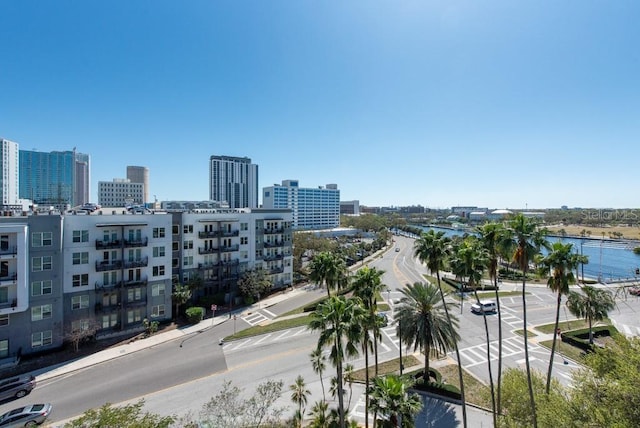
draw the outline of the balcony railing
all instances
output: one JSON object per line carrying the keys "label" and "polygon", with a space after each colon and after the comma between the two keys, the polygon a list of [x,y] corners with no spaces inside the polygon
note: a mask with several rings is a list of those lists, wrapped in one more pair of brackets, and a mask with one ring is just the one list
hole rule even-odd
{"label": "balcony railing", "polygon": [[207,254],[214,254],[218,252],[220,250],[217,248],[207,248],[199,247],[198,250],[198,254],[202,254],[200,255]]}
{"label": "balcony railing", "polygon": [[122,283],[124,287],[141,286],[139,285],[146,286],[148,282],[147,277],[144,277],[140,278],[123,280]]}
{"label": "balcony railing", "polygon": [[198,266],[199,269],[204,269],[213,268],[219,266],[220,263],[218,262],[208,262],[206,263],[199,263]]}
{"label": "balcony railing", "polygon": [[148,239],[146,236],[145,238],[129,240],[124,239],[124,245],[126,248],[137,247],[146,247],[148,244]]}
{"label": "balcony railing", "polygon": [[95,285],[95,290],[98,291],[105,290],[103,291],[112,290],[120,286],[121,282],[110,283],[106,284],[98,282],[96,282]]}
{"label": "balcony railing", "polygon": [[17,299],[13,299],[11,300],[6,302],[0,303],[0,309],[14,308],[17,307]]}
{"label": "balcony railing", "polygon": [[120,240],[96,240],[96,249],[107,249],[120,248],[122,243]]}
{"label": "balcony railing", "polygon": [[264,242],[264,247],[269,248],[280,247],[284,246],[284,242],[283,241],[279,241],[274,243],[272,242]]}
{"label": "balcony railing", "polygon": [[275,254],[273,255],[267,255],[263,256],[263,260],[265,261],[269,261],[280,260],[284,258],[283,254]]}
{"label": "balcony railing", "polygon": [[277,267],[275,268],[271,268],[269,271],[270,274],[276,274],[283,273],[284,271],[284,267]]}
{"label": "balcony railing", "polygon": [[126,307],[137,307],[146,306],[147,302],[146,297],[145,299],[141,299],[127,302],[125,304]]}
{"label": "balcony railing", "polygon": [[120,303],[116,303],[105,305],[101,304],[103,303],[97,302],[99,303],[95,303],[95,308],[94,310],[96,314],[103,314],[110,313],[116,311],[117,311],[121,308],[121,304]]}
{"label": "balcony railing", "polygon": [[148,257],[145,257],[140,259],[134,260],[125,260],[124,263],[124,268],[126,269],[142,267],[146,267],[148,264]]}
{"label": "balcony railing", "polygon": [[236,245],[224,246],[220,247],[220,251],[223,252],[231,252],[238,251],[239,249],[239,245],[235,244]]}
{"label": "balcony railing", "polygon": [[284,229],[282,228],[265,228],[264,230],[264,234],[279,234],[283,233]]}
{"label": "balcony railing", "polygon": [[15,273],[0,277],[0,285],[10,285],[16,282],[17,278],[17,274]]}
{"label": "balcony railing", "polygon": [[0,256],[9,255],[13,255],[13,256],[17,255],[17,247],[15,246],[11,246],[13,247],[9,247],[1,249],[0,250]]}
{"label": "balcony railing", "polygon": [[113,270],[118,270],[122,268],[123,264],[121,260],[113,260],[111,261],[96,261],[96,271],[101,272]]}

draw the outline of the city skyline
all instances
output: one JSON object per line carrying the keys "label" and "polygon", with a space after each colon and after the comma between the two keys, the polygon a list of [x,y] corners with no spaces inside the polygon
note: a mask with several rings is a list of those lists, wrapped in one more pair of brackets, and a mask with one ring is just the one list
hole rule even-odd
{"label": "city skyline", "polygon": [[276,2],[217,3],[157,1],[153,5],[125,2],[59,2],[52,4],[13,2],[0,4],[4,21],[3,70],[0,87],[6,101],[0,105],[0,136],[20,144],[20,149],[44,152],[76,149],[91,156],[91,200],[97,200],[97,183],[121,176],[128,165],[143,165],[149,169],[149,200],[205,200],[209,192],[209,157],[215,154],[250,158],[259,168],[259,189],[293,178],[306,187],[337,183],[343,200],[359,200],[363,206],[423,206],[433,208],[469,205],[494,208],[533,209],[568,207],[625,208],[640,206],[634,187],[638,185],[625,161],[637,157],[640,107],[639,63],[635,45],[640,36],[634,17],[640,14],[638,2],[539,2],[405,2],[298,3]]}

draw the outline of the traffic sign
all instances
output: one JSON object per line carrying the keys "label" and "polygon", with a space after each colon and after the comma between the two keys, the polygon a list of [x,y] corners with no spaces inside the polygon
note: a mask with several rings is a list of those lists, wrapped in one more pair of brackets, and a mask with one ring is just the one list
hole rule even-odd
{"label": "traffic sign", "polygon": [[211,306],[211,310],[213,311],[217,310],[217,306],[216,304],[212,304]]}

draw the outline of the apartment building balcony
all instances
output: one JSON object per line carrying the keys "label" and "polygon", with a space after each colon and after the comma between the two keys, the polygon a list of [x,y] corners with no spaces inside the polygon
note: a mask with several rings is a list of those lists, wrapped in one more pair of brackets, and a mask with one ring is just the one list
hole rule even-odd
{"label": "apartment building balcony", "polygon": [[281,260],[285,257],[284,256],[283,254],[273,254],[271,255],[267,255],[263,256],[263,261],[268,261]]}
{"label": "apartment building balcony", "polygon": [[269,248],[282,247],[284,246],[284,242],[282,241],[278,241],[276,242],[265,242],[263,243],[265,248]]}
{"label": "apartment building balcony", "polygon": [[106,314],[114,312],[119,311],[121,307],[121,303],[116,303],[105,305],[102,304],[104,303],[97,302],[96,304],[95,302],[94,312],[97,314]]}
{"label": "apartment building balcony", "polygon": [[146,297],[145,299],[141,299],[132,301],[126,302],[125,307],[130,308],[138,307],[142,307],[147,305],[147,302]]}
{"label": "apartment building balcony", "polygon": [[239,232],[238,230],[230,231],[214,230],[216,231],[199,231],[197,236],[201,239],[213,238],[224,237],[232,237],[239,236]]}
{"label": "apartment building balcony", "polygon": [[100,250],[120,248],[122,243],[120,240],[101,240],[97,239],[96,242],[96,249]]}
{"label": "apartment building balcony", "polygon": [[141,278],[130,279],[124,280],[122,281],[122,285],[125,287],[142,286],[146,286],[148,282],[148,281],[147,277],[143,277]]}
{"label": "apartment building balcony", "polygon": [[9,301],[1,303],[0,304],[0,309],[3,309],[16,308],[18,303],[16,298],[13,299],[9,299]]}
{"label": "apartment building balcony", "polygon": [[281,234],[285,231],[284,230],[283,228],[267,228],[265,229],[264,230],[264,234]]}
{"label": "apartment building balcony", "polygon": [[1,249],[0,250],[0,259],[6,259],[15,258],[17,254],[17,248],[18,247],[14,246],[13,247],[9,247]]}
{"label": "apartment building balcony", "polygon": [[198,268],[201,269],[207,269],[216,267],[220,265],[220,262],[210,262],[206,263],[198,263]]}
{"label": "apartment building balcony", "polygon": [[276,274],[283,273],[284,271],[284,267],[277,267],[269,269],[269,274]]}
{"label": "apartment building balcony", "polygon": [[239,279],[239,274],[237,273],[224,273],[221,275],[221,279],[224,281],[234,281]]}
{"label": "apartment building balcony", "polygon": [[202,255],[207,254],[215,254],[219,252],[219,249],[217,248],[207,248],[199,247],[198,250],[198,254]]}
{"label": "apartment building balcony", "polygon": [[0,276],[0,286],[6,286],[15,284],[17,280],[17,275],[16,273],[12,273],[4,276]]}
{"label": "apartment building balcony", "polygon": [[144,257],[144,258],[133,260],[125,260],[124,263],[124,268],[127,269],[133,268],[146,267],[148,264],[148,257]]}
{"label": "apartment building balcony", "polygon": [[110,261],[96,261],[96,270],[97,272],[101,272],[121,269],[124,263],[120,260],[112,260]]}
{"label": "apartment building balcony", "polygon": [[119,282],[110,283],[106,283],[96,282],[95,285],[95,290],[98,291],[110,291],[117,288],[121,285],[121,282],[117,281]]}
{"label": "apartment building balcony", "polygon": [[145,238],[129,240],[125,239],[124,244],[125,248],[140,247],[147,247],[148,245],[148,237],[143,237]]}
{"label": "apartment building balcony", "polygon": [[237,244],[233,245],[227,246],[221,246],[220,249],[221,252],[232,252],[239,251],[239,245]]}
{"label": "apartment building balcony", "polygon": [[225,260],[218,262],[221,264],[219,265],[228,266],[237,265],[239,264],[239,260],[238,259],[235,259],[231,260]]}

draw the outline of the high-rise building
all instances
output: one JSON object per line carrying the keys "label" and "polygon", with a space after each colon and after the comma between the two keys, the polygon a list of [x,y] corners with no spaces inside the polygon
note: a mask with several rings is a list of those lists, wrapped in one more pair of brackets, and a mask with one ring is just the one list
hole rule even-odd
{"label": "high-rise building", "polygon": [[143,194],[143,199],[142,203],[146,203],[149,202],[149,172],[148,168],[141,166],[127,166],[127,178],[133,183],[141,183],[144,185]]}
{"label": "high-rise building", "polygon": [[210,200],[221,202],[228,202],[230,208],[258,208],[258,165],[251,163],[251,159],[245,157],[217,156],[210,156]]}
{"label": "high-rise building", "polygon": [[338,227],[340,223],[340,192],[335,184],[328,184],[324,187],[312,188],[300,188],[297,180],[283,180],[282,184],[263,188],[263,209],[280,209],[287,208],[293,211],[293,228],[297,230],[309,230],[328,229]]}
{"label": "high-rise building", "polygon": [[0,137],[0,183],[1,201],[2,205],[14,205],[18,204],[19,192],[19,152],[18,143],[13,142]]}
{"label": "high-rise building", "polygon": [[143,204],[144,192],[144,185],[141,183],[134,183],[127,179],[117,178],[110,182],[104,181],[98,182],[98,203],[104,207],[122,207]]}
{"label": "high-rise building", "polygon": [[76,206],[89,202],[90,165],[89,156],[78,152],[74,151],[61,151],[43,152],[24,150],[19,150],[19,171],[20,181],[19,194],[20,198],[32,200],[36,204],[56,206],[61,209],[65,209],[65,205]]}

